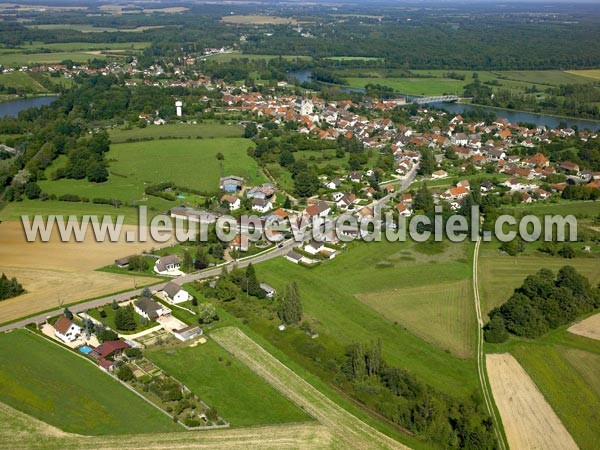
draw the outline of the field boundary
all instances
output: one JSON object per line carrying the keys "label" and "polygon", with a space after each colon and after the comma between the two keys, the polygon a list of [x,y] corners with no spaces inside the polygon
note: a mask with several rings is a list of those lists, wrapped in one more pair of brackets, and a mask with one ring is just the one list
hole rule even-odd
{"label": "field boundary", "polygon": [[493,395],[488,381],[485,354],[483,347],[483,322],[481,310],[481,305],[479,293],[478,276],[478,260],[480,247],[482,240],[479,235],[474,248],[473,265],[473,287],[475,307],[477,318],[477,332],[476,345],[477,357],[476,355],[478,375],[486,407],[487,410],[492,419],[497,440],[501,450],[508,450],[508,444],[501,420],[497,411]]}
{"label": "field boundary", "polygon": [[373,428],[331,400],[324,394],[294,372],[238,328],[232,327],[224,327],[212,332],[210,336],[227,351],[264,379],[276,389],[327,428],[335,438],[338,444],[347,448],[383,448],[406,449],[409,448]]}

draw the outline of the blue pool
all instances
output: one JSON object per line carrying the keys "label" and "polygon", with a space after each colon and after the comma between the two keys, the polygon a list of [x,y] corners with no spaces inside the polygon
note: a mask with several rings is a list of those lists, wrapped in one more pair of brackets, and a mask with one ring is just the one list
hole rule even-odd
{"label": "blue pool", "polygon": [[87,355],[93,351],[93,348],[88,346],[82,346],[77,349],[82,353]]}

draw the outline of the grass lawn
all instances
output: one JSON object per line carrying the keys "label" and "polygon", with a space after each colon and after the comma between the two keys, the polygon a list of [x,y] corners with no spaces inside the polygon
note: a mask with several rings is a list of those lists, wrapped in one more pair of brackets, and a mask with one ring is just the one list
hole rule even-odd
{"label": "grass lawn", "polygon": [[215,54],[206,57],[207,61],[228,62],[234,59],[247,59],[251,61],[260,60],[268,60],[282,58],[287,60],[291,60],[302,59],[308,60],[313,59],[309,56],[293,55],[278,55],[256,54],[247,54],[236,51],[232,52]]}
{"label": "grass lawn", "polygon": [[368,84],[378,84],[392,88],[398,93],[425,96],[450,94],[461,95],[464,86],[468,81],[457,80],[448,78],[347,78],[350,87],[359,88],[363,88]]}
{"label": "grass lawn", "polygon": [[[312,269],[295,265],[281,258],[256,265],[258,277],[281,292],[292,279],[297,282],[301,293],[305,318],[319,334],[319,340],[328,341],[342,350],[351,342],[367,342],[381,337],[383,343],[383,353],[389,363],[411,371],[436,388],[454,395],[469,395],[477,389],[475,362],[454,357],[446,351],[423,340],[382,315],[356,298],[371,294],[390,291],[401,288],[426,286],[433,277],[438,283],[453,283],[468,279],[472,268],[466,246],[450,245],[441,252],[430,254],[423,253],[421,248],[405,243],[384,243],[356,244],[333,260]],[[271,322],[256,324],[257,331],[282,348],[291,356],[294,350],[283,348],[289,345],[276,330],[276,325]]]}
{"label": "grass lawn", "polygon": [[138,314],[134,312],[134,319],[136,323],[136,329],[132,330],[125,331],[117,329],[115,322],[116,311],[109,305],[105,305],[103,308],[106,314],[106,317],[102,318],[98,309],[87,310],[87,313],[92,317],[103,323],[109,327],[113,330],[125,334],[134,334],[139,332],[153,327],[159,324],[155,321],[145,321],[148,323],[144,324],[142,322],[142,317]]}
{"label": "grass lawn", "polygon": [[[127,203],[142,202],[146,196],[144,192],[145,186],[165,182],[174,182],[179,186],[204,191],[214,192],[218,191],[220,167],[216,156],[219,152],[224,155],[223,168],[223,175],[237,175],[246,178],[251,185],[267,181],[260,171],[258,165],[247,153],[247,148],[253,145],[251,141],[240,138],[219,138],[202,140],[162,140],[111,145],[110,151],[106,155],[106,159],[110,162],[109,169],[110,176],[107,182],[99,184],[81,180],[72,180],[66,179],[40,182],[40,186],[44,192],[59,195],[75,192],[91,199],[99,197],[117,199]],[[54,170],[62,161],[56,160],[48,171]],[[170,204],[174,202],[162,201],[161,203]]]}
{"label": "grass lawn", "polygon": [[68,432],[91,435],[168,432],[182,430],[171,420],[101,371],[70,352],[24,330],[17,330],[0,336],[0,401]]}
{"label": "grass lawn", "polygon": [[153,139],[169,137],[176,138],[192,137],[213,138],[242,137],[243,131],[243,127],[238,125],[225,125],[214,123],[192,124],[170,124],[159,126],[149,126],[142,128],[137,127],[128,129],[117,128],[109,130],[110,139],[113,144],[127,142],[128,140],[149,139]]}
{"label": "grass lawn", "polygon": [[474,355],[476,319],[473,300],[471,279],[462,281],[390,290],[389,291],[361,294],[358,298],[391,321],[399,323],[412,333],[428,342],[449,351],[461,358],[470,358]]}
{"label": "grass lawn", "polygon": [[600,80],[600,69],[591,69],[589,70],[576,70],[568,71],[565,73],[573,74],[579,76],[596,80]]}
{"label": "grass lawn", "polygon": [[284,397],[253,372],[209,338],[208,343],[192,348],[186,347],[152,350],[146,352],[146,356],[168,373],[182,382],[201,398],[217,410],[220,415],[233,426],[244,426],[296,422],[311,420],[309,416]]}

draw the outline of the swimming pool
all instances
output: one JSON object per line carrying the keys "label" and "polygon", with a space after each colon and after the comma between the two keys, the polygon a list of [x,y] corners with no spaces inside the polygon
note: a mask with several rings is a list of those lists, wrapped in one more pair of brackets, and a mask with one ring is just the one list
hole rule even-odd
{"label": "swimming pool", "polygon": [[93,351],[93,348],[88,346],[82,346],[77,349],[82,353],[87,355]]}

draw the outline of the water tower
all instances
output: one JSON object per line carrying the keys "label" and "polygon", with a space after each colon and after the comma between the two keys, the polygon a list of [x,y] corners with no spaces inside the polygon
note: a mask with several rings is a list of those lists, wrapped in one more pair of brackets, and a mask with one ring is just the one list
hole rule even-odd
{"label": "water tower", "polygon": [[175,103],[176,109],[176,113],[177,117],[181,117],[182,115],[182,108],[183,104],[182,101],[178,100]]}

